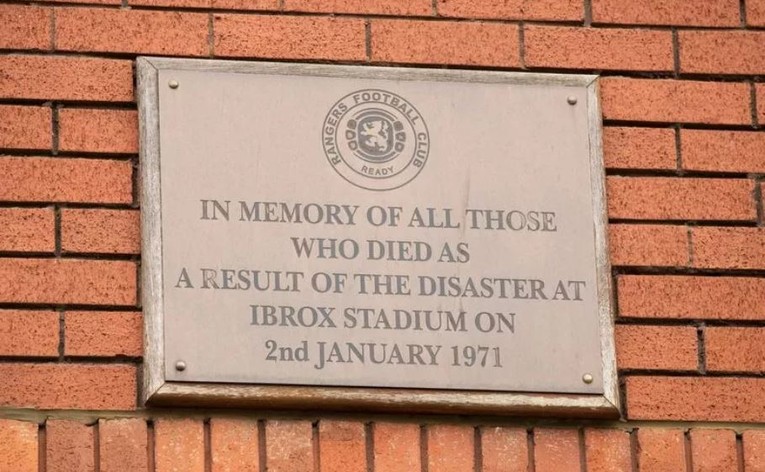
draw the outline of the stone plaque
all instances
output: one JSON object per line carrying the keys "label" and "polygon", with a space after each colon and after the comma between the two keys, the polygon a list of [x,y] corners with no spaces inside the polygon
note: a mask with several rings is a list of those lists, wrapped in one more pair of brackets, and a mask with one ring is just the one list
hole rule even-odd
{"label": "stone plaque", "polygon": [[390,406],[392,392],[401,396],[401,407],[432,412],[450,406],[515,411],[540,400],[573,410],[617,412],[606,242],[599,110],[596,77],[314,65],[151,59],[139,60],[144,278],[147,344],[146,400],[181,399],[186,403],[245,400],[299,406],[312,396],[326,399],[333,406]]}

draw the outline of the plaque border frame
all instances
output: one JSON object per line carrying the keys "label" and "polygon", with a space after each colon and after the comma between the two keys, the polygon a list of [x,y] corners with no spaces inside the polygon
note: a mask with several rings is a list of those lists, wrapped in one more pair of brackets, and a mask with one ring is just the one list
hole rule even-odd
{"label": "plaque border frame", "polygon": [[[139,140],[141,228],[141,289],[144,323],[144,363],[140,399],[144,405],[296,409],[363,410],[383,412],[509,415],[600,418],[618,418],[621,414],[614,341],[612,280],[608,249],[604,170],[602,144],[602,122],[597,75],[548,74],[478,70],[436,69],[343,65],[138,57],[136,63],[139,124]],[[604,394],[569,394],[547,393],[467,391],[399,388],[272,385],[166,381],[165,376],[161,212],[159,93],[159,70],[185,70],[238,73],[409,80],[421,80],[585,87],[590,155],[590,174],[593,197],[598,311]]]}

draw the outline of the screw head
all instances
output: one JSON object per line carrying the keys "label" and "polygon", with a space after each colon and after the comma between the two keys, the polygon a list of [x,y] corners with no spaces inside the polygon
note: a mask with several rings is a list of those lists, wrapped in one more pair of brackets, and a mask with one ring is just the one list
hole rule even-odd
{"label": "screw head", "polygon": [[185,370],[187,366],[185,362],[183,361],[177,361],[175,365],[175,369],[178,371],[183,371]]}
{"label": "screw head", "polygon": [[577,102],[577,97],[573,96],[568,96],[567,99],[567,103],[570,105],[575,105]]}
{"label": "screw head", "polygon": [[594,380],[594,378],[591,374],[587,373],[585,373],[582,377],[582,381],[587,384],[591,384]]}
{"label": "screw head", "polygon": [[172,89],[177,89],[179,86],[179,82],[176,80],[171,80],[168,82],[168,86]]}

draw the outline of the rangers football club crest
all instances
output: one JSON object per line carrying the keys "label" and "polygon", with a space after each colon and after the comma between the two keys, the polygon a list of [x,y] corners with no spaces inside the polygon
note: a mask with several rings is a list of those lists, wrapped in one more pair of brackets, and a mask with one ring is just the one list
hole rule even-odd
{"label": "rangers football club crest", "polygon": [[325,118],[322,130],[322,140],[325,154],[329,162],[338,174],[355,186],[369,190],[384,191],[398,188],[412,181],[424,167],[429,153],[429,135],[424,119],[411,103],[399,95],[388,91],[376,89],[366,89],[349,93],[334,104]]}

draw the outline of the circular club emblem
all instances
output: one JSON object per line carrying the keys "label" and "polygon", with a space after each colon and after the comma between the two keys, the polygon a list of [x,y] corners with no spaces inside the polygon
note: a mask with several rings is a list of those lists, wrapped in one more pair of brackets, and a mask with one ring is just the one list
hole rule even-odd
{"label": "circular club emblem", "polygon": [[424,167],[429,154],[429,137],[427,127],[421,115],[411,103],[395,93],[376,89],[365,89],[348,94],[333,105],[323,122],[322,135],[323,148],[329,162],[338,174],[353,185],[370,190],[382,191],[398,188],[412,181]]}

